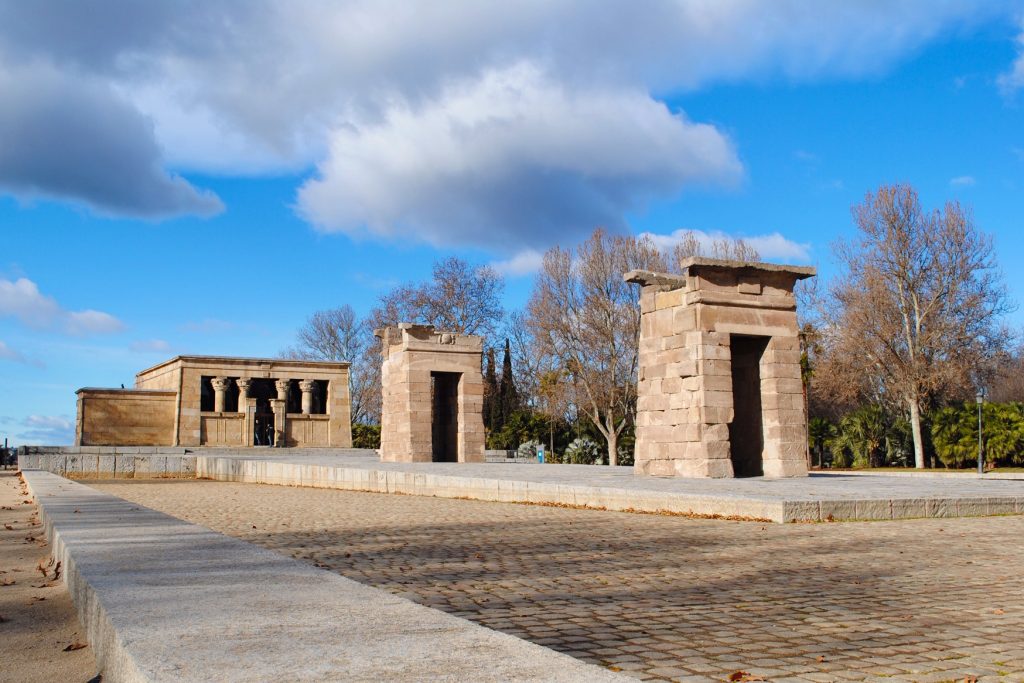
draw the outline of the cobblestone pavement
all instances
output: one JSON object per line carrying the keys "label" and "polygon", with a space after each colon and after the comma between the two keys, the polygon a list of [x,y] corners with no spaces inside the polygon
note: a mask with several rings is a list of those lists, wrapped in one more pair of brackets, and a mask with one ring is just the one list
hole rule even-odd
{"label": "cobblestone pavement", "polygon": [[750,674],[742,680],[793,681],[1024,681],[1024,517],[1007,517],[793,525],[721,521],[446,499],[198,481],[91,483],[99,489],[322,566],[341,574],[586,660],[647,680],[722,681],[739,671]]}

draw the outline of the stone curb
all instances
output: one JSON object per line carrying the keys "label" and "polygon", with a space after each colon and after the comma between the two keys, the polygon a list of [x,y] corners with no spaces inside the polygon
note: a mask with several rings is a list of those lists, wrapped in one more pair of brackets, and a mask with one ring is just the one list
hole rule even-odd
{"label": "stone curb", "polygon": [[117,498],[47,472],[26,469],[22,472],[38,504],[42,521],[105,681],[242,681],[265,680],[314,681],[340,680],[357,681],[621,681],[625,677],[542,647],[355,582],[338,575]]}
{"label": "stone curb", "polygon": [[372,465],[277,462],[271,459],[249,459],[237,456],[199,455],[196,464],[197,477],[225,481],[453,498],[464,498],[489,501],[573,506],[617,511],[750,519],[782,523],[803,522],[858,521],[1024,514],[1024,490],[980,495],[954,496],[925,492],[902,496],[844,496],[833,499],[818,499],[796,496],[785,498],[751,495],[727,495],[591,485],[529,479],[497,478],[396,469],[394,462],[389,469],[377,469]]}
{"label": "stone curb", "polygon": [[690,515],[702,517],[731,517],[777,522],[788,522],[786,502],[732,497],[701,496],[652,490],[631,490],[607,487],[472,477],[339,466],[287,463],[231,457],[198,456],[196,466],[197,477],[221,481],[299,486],[356,491],[473,499],[489,501],[574,506],[617,511]]}

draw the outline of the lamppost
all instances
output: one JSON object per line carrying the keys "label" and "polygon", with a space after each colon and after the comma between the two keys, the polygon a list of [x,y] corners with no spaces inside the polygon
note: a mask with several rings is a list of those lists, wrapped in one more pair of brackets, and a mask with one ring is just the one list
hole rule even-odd
{"label": "lamppost", "polygon": [[984,389],[978,389],[976,396],[976,401],[978,412],[978,461],[977,459],[978,474],[983,476],[984,472],[983,446],[982,423],[982,408],[984,401]]}

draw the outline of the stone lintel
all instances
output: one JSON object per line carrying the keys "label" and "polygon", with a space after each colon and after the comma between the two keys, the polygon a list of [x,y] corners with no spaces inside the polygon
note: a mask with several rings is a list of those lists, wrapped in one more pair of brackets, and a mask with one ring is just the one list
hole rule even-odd
{"label": "stone lintel", "polygon": [[804,266],[777,264],[764,262],[753,262],[710,258],[694,256],[683,259],[679,264],[684,274],[693,275],[702,270],[740,270],[769,273],[785,273],[793,276],[798,280],[808,278],[816,275],[816,269],[811,266]]}

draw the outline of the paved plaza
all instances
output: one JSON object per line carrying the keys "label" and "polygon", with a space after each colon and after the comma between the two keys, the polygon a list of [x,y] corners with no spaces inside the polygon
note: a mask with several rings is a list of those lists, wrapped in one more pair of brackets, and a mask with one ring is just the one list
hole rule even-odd
{"label": "paved plaza", "polygon": [[463,500],[202,481],[126,481],[93,483],[99,489],[329,569],[343,575],[591,662],[647,680],[721,681],[738,671],[749,672],[748,681],[905,681],[1024,681],[1024,582],[1019,571],[1024,562],[1024,519],[1018,516],[790,525],[698,519]]}

